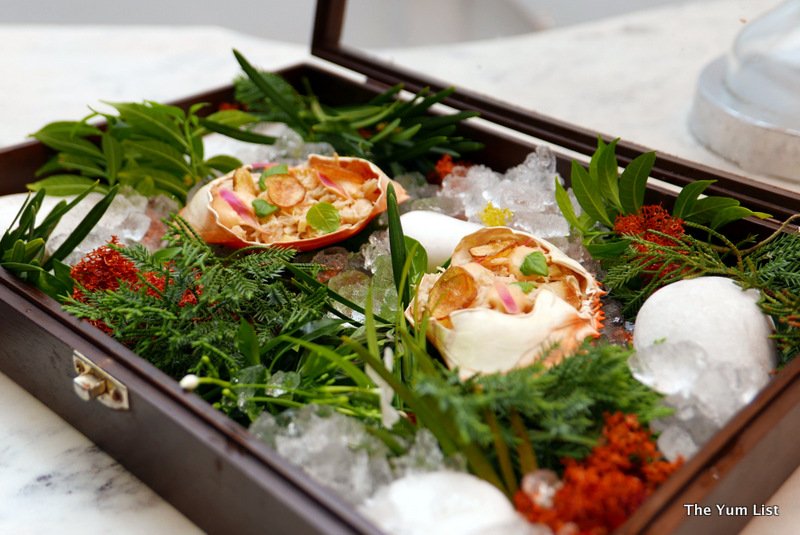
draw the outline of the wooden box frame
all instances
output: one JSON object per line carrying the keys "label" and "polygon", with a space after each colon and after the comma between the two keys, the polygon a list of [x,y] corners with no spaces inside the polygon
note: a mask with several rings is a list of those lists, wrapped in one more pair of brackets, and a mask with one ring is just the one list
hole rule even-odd
{"label": "wooden box frame", "polygon": [[[208,533],[381,533],[345,502],[317,484],[242,428],[193,394],[184,393],[175,381],[100,331],[63,312],[55,301],[0,269],[0,370],[60,415]],[[687,516],[684,503],[746,505],[765,502],[800,463],[800,452],[793,440],[800,423],[800,358],[781,370],[769,385],[645,502],[617,533],[730,534],[743,526],[748,517]],[[423,87],[440,88],[447,85],[382,64],[339,44],[345,9],[345,0],[318,1],[312,53],[368,76],[362,84],[312,65],[302,64],[280,71],[292,84],[308,78],[314,87],[325,87],[324,100],[332,104],[365,98],[401,81],[413,92]],[[739,176],[660,154],[651,176],[678,187],[699,179],[716,179],[710,193],[735,197],[750,208],[772,213],[781,221],[800,205],[800,194],[759,185]],[[597,133],[458,89],[445,103],[455,108],[480,110],[483,119],[587,156],[595,150]],[[81,353],[127,386],[130,398],[130,411],[113,411],[96,402],[85,403],[73,393],[73,351]],[[38,142],[30,142],[0,150],[0,195],[22,191],[49,154],[48,149]],[[467,125],[464,133],[487,144],[479,161],[497,169],[505,169],[522,161],[536,145],[477,126]],[[216,105],[232,99],[231,86],[182,100],[176,104],[186,107],[195,101]],[[648,187],[648,202],[673,203],[675,194],[667,187]],[[624,141],[617,146],[621,166],[647,149]],[[739,230],[768,232],[777,226],[777,220],[742,222]],[[569,159],[556,149],[559,172],[568,177]]]}

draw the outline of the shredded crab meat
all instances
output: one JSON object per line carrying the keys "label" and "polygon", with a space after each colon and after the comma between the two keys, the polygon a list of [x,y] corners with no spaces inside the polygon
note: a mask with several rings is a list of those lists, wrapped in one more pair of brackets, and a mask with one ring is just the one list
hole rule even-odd
{"label": "shredded crab meat", "polygon": [[502,227],[483,228],[464,237],[454,249],[449,268],[438,273],[424,275],[418,286],[415,298],[406,310],[406,316],[412,324],[427,318],[428,324],[426,336],[435,345],[450,368],[459,370],[459,377],[466,378],[479,374],[503,372],[540,362],[550,367],[574,352],[585,338],[598,335],[601,328],[600,297],[603,293],[593,276],[585,268],[548,242],[527,234]]}
{"label": "shredded crab meat", "polygon": [[[486,308],[509,314],[524,314],[532,311],[538,292],[551,291],[577,309],[581,306],[582,295],[580,283],[574,275],[563,270],[556,264],[551,263],[549,253],[535,245],[518,245],[494,242],[474,247],[469,250],[472,261],[448,268],[440,277],[429,277],[421,283],[418,293],[419,312],[431,311],[432,316],[442,320],[450,314],[442,314],[436,300],[444,291],[445,285],[448,292],[458,292],[460,296],[451,295],[447,299],[448,304],[458,302],[462,305],[454,308],[449,312],[467,308]],[[548,275],[526,275],[519,269],[527,256],[536,252],[542,253],[548,263]],[[471,277],[470,285],[462,281],[460,285],[452,285],[454,269]]]}
{"label": "shredded crab meat", "polygon": [[[381,193],[377,177],[363,178],[348,170],[346,183],[340,187],[330,186],[336,179],[329,176],[334,174],[329,170],[336,167],[328,165],[328,174],[324,180],[327,185],[320,180],[320,172],[313,166],[288,169],[288,173],[266,176],[262,181],[266,189],[262,190],[259,183],[261,175],[244,168],[237,170],[230,182],[221,182],[213,192],[215,206],[220,214],[220,221],[242,240],[265,243],[285,242],[318,237],[326,233],[308,224],[306,217],[312,206],[322,202],[331,204],[337,211],[343,227],[357,224],[371,215],[374,205]],[[240,211],[225,209],[224,191],[231,191],[242,203],[235,203],[237,208],[244,206],[251,212],[248,218],[242,217]],[[262,218],[256,215],[253,203],[257,198],[277,208]],[[342,196],[340,191],[346,191],[348,195]]]}

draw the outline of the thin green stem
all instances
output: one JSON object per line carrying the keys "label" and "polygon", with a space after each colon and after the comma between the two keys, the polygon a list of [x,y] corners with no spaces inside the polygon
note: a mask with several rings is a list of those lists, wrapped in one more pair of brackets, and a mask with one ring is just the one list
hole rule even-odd
{"label": "thin green stem", "polygon": [[485,421],[492,431],[493,441],[506,491],[511,498],[517,491],[517,484],[509,449],[503,436],[503,431],[494,413],[490,410],[486,410],[484,414]]}

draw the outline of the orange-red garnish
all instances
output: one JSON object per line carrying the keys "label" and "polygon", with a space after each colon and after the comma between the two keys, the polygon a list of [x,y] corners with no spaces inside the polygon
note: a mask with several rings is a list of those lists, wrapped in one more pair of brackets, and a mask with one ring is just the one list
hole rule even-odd
{"label": "orange-red garnish", "polygon": [[110,246],[121,246],[115,235],[108,244],[100,247],[90,252],[78,263],[71,270],[71,276],[78,284],[73,291],[73,298],[83,302],[84,296],[80,286],[91,292],[99,290],[117,290],[121,282],[132,284],[137,281],[139,271],[131,261],[123,256],[115,249]]}
{"label": "orange-red garnish", "polygon": [[429,181],[436,183],[441,183],[444,178],[460,168],[463,169],[467,169],[472,164],[462,161],[454,161],[451,155],[445,154],[436,163],[433,171],[429,176]]}
{"label": "orange-red garnish", "polygon": [[[95,291],[116,290],[124,283],[133,289],[140,288],[143,283],[139,276],[140,270],[128,259],[112,246],[121,246],[115,235],[109,243],[94,250],[89,253],[71,269],[71,276],[76,283],[72,297],[77,301],[86,302],[87,298],[83,290],[90,293]],[[166,276],[152,272],[144,272],[141,277],[152,286],[148,288],[147,293],[154,296],[164,292],[167,282]],[[177,305],[182,306],[197,304],[197,296],[202,292],[202,288],[198,286],[192,291],[186,289]],[[91,324],[111,335],[112,330],[109,326],[100,320],[86,320]],[[173,280],[169,279],[170,285]]]}
{"label": "orange-red garnish", "polygon": [[534,498],[519,490],[514,497],[516,509],[531,522],[548,524],[555,532],[566,526],[577,528],[574,533],[593,535],[608,534],[621,525],[664,480],[682,464],[682,458],[673,463],[663,459],[649,431],[642,429],[635,415],[618,414],[606,415],[601,442],[584,461],[566,460],[562,486],[554,495],[552,507],[544,507],[536,503]]}
{"label": "orange-red garnish", "polygon": [[[653,232],[656,231],[671,237],[680,238],[684,236],[683,220],[670,215],[668,211],[659,205],[645,205],[635,214],[617,216],[614,226],[614,231],[620,234],[630,236],[637,236],[652,243],[668,247],[676,247],[676,241]],[[670,264],[661,273],[661,277],[677,269],[678,265]],[[634,248],[643,253],[647,252],[647,248],[643,243],[634,244]],[[663,264],[657,262],[651,265],[649,269],[656,272],[662,269]]]}

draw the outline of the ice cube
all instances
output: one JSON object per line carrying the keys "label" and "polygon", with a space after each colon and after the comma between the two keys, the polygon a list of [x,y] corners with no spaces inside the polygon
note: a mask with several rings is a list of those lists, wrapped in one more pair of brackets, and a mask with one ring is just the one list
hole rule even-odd
{"label": "ice cube", "polygon": [[360,251],[364,259],[364,266],[368,271],[375,272],[375,264],[378,257],[390,254],[389,240],[387,231],[378,231],[372,233],[369,237],[368,242],[361,246]]}
{"label": "ice cube", "polygon": [[708,368],[698,379],[698,388],[693,392],[697,402],[698,409],[719,427],[723,426],[738,410],[751,401],[758,391],[768,382],[768,378],[757,369],[735,366],[727,363]]}
{"label": "ice cube", "polygon": [[412,445],[405,454],[391,460],[391,464],[395,478],[401,478],[408,475],[439,471],[453,468],[464,472],[464,468],[454,461],[446,460],[433,434],[426,429],[420,429],[416,434]]}
{"label": "ice cube", "polygon": [[657,443],[659,449],[669,461],[673,461],[682,456],[684,459],[688,459],[698,451],[698,446],[687,431],[678,425],[673,425],[666,428],[659,437]]}
{"label": "ice cube", "polygon": [[676,343],[660,343],[639,350],[630,358],[628,364],[634,377],[641,382],[663,394],[680,394],[688,397],[695,388],[698,378],[706,369],[708,365],[708,358],[702,347],[692,341],[685,341]]}
{"label": "ice cube", "polygon": [[[348,270],[340,273],[331,278],[328,282],[329,288],[343,297],[360,306],[365,304],[370,281],[370,277],[366,274],[360,271],[354,270]],[[357,321],[363,321],[364,315],[337,302],[333,306],[342,313]]]}
{"label": "ice cube", "polygon": [[[109,242],[113,236],[117,236],[122,246],[142,242],[154,222],[148,213],[148,199],[129,188],[120,191],[111,203],[103,216],[84,239],[65,260],[66,264],[73,265],[91,251]],[[47,242],[47,253],[52,254],[72,233],[91,209],[103,196],[98,193],[91,193],[75,207],[64,215]]]}
{"label": "ice cube", "polygon": [[455,217],[464,217],[464,205],[460,198],[445,196],[439,196],[420,199],[415,199],[400,205],[400,209],[401,213],[405,213],[413,211],[432,211]]}
{"label": "ice cube", "polygon": [[277,419],[266,413],[251,426],[251,432],[274,447],[278,453],[305,471],[322,484],[337,492],[345,499],[355,504],[361,503],[380,487],[389,483],[392,479],[391,469],[387,460],[388,450],[382,442],[368,433],[359,421],[335,412],[328,407],[308,405],[294,411],[287,411]]}

